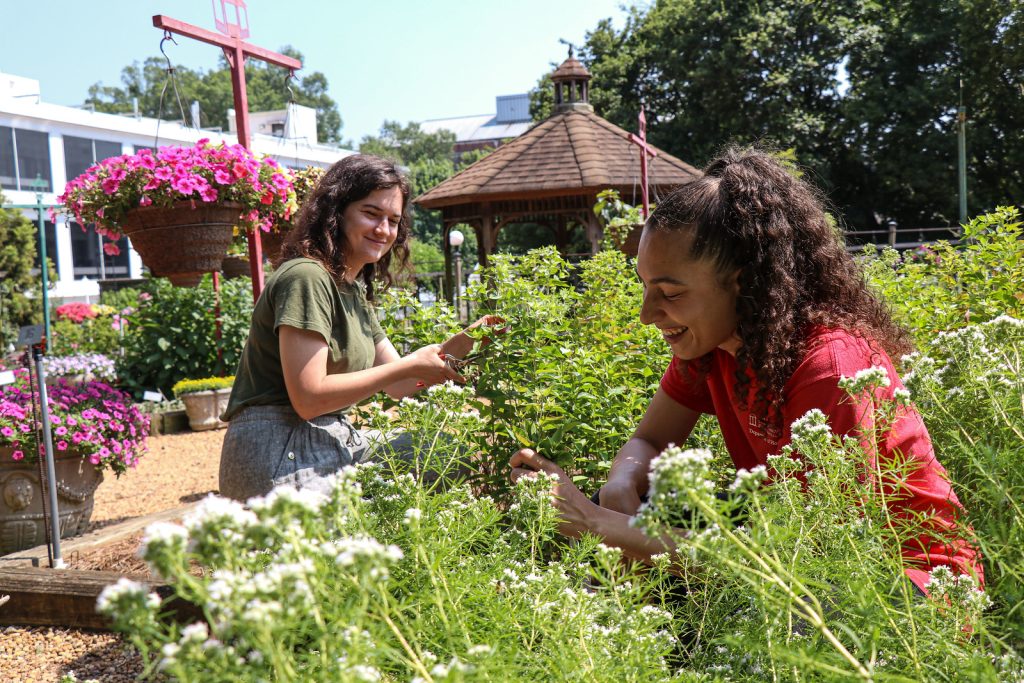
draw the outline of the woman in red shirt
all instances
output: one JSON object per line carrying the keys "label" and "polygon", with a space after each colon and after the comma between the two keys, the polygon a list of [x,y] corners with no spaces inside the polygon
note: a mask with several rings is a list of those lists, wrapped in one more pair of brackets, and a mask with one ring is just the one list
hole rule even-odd
{"label": "woman in red shirt", "polygon": [[[737,469],[753,469],[790,442],[790,424],[815,407],[824,412],[834,434],[856,434],[872,427],[872,400],[852,401],[837,381],[873,366],[884,368],[890,381],[875,397],[889,400],[903,386],[890,360],[912,349],[907,335],[866,287],[863,276],[825,212],[817,192],[766,152],[732,149],[709,164],[701,178],[676,190],[659,204],[646,223],[639,246],[637,271],[644,287],[640,321],[657,327],[674,354],[658,389],[632,438],[617,453],[597,505],[578,490],[557,466],[526,448],[512,456],[513,479],[541,469],[559,477],[556,504],[563,517],[563,534],[593,533],[642,561],[666,549],[663,540],[651,538],[629,525],[647,491],[651,463],[670,443],[683,444],[702,413],[716,414],[730,455]],[[898,499],[889,505],[903,508],[894,512],[927,514],[945,540],[927,536],[903,545],[906,575],[924,591],[932,567],[944,565],[982,577],[974,549],[964,541],[955,541],[959,503],[935,454],[921,416],[912,408],[903,410],[874,448],[881,459],[899,456],[915,465]]]}

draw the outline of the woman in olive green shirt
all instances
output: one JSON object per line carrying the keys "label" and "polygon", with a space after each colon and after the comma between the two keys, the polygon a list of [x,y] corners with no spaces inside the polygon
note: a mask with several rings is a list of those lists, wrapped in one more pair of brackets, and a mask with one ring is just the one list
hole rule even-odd
{"label": "woman in olive green shirt", "polygon": [[[461,358],[472,349],[473,339],[461,332],[442,344],[426,346],[402,357],[384,334],[371,307],[376,284],[390,285],[392,259],[403,265],[407,258],[410,227],[408,181],[390,161],[367,155],[352,155],[331,166],[301,210],[283,248],[282,255],[255,306],[250,333],[240,361],[229,405],[222,419],[230,421],[220,460],[220,494],[241,500],[266,493],[279,482],[300,486],[361,459],[367,447],[366,437],[350,424],[343,411],[382,390],[397,399],[439,382],[464,380],[444,359],[445,354]],[[484,317],[473,326],[491,321]]]}

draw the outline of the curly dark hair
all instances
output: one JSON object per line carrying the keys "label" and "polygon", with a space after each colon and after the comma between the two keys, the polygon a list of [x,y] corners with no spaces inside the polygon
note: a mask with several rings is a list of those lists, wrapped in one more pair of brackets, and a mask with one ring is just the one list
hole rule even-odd
{"label": "curly dark hair", "polygon": [[[700,178],[673,191],[652,211],[644,230],[686,231],[690,236],[690,257],[712,259],[717,272],[723,275],[738,271],[737,334],[742,344],[737,354],[737,395],[748,397],[751,369],[760,386],[754,401],[756,409],[771,411],[779,407],[784,386],[806,351],[806,334],[811,325],[846,329],[896,358],[912,349],[908,332],[895,323],[885,305],[868,290],[861,268],[847,251],[839,228],[825,210],[825,203],[818,191],[791,172],[777,157],[762,149],[730,147],[708,164]],[[697,369],[706,371],[708,359],[697,359]]]}
{"label": "curly dark hair", "polygon": [[398,187],[402,195],[402,214],[393,246],[378,262],[365,265],[357,276],[366,286],[367,300],[374,301],[375,281],[387,289],[393,281],[392,262],[401,270],[408,262],[411,219],[409,211],[410,183],[391,161],[371,155],[356,154],[343,158],[326,171],[309,197],[299,210],[294,227],[285,239],[275,267],[290,259],[304,257],[316,260],[324,267],[336,282],[341,283],[345,272],[345,256],[343,248],[346,242],[342,220],[345,209],[352,203],[365,198],[377,190]]}

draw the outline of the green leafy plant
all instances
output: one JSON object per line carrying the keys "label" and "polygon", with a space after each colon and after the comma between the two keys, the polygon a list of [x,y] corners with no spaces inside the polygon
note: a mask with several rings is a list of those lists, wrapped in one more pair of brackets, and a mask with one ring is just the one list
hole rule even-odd
{"label": "green leafy plant", "polygon": [[[0,354],[6,353],[8,345],[15,343],[19,326],[42,323],[43,311],[39,302],[41,294],[41,279],[33,271],[36,267],[38,237],[37,227],[17,210],[0,208],[0,289]],[[47,261],[49,280],[52,284],[57,278],[56,271],[53,266],[51,253]],[[0,191],[0,205],[6,201]]]}
{"label": "green leafy plant", "polygon": [[942,241],[914,253],[901,254],[888,248],[877,257],[869,250],[866,261],[866,273],[870,282],[889,304],[900,321],[911,329],[919,344],[927,344],[935,334],[994,318],[1003,314],[1024,318],[1024,292],[1021,287],[1024,277],[1024,241],[1019,209],[1015,207],[1001,207],[992,212],[976,217],[963,226],[963,235],[957,244]]}
{"label": "green leafy plant", "polygon": [[643,225],[643,218],[640,207],[630,205],[622,201],[618,190],[609,189],[598,193],[596,202],[593,208],[594,212],[604,222],[604,239],[606,248],[622,249],[627,243],[632,233]]}
{"label": "green leafy plant", "polygon": [[252,309],[251,285],[245,279],[222,281],[220,292],[222,339],[216,339],[216,298],[209,276],[205,276],[203,283],[195,288],[179,288],[160,278],[148,281],[139,306],[125,335],[125,354],[117,359],[118,373],[123,386],[139,394],[146,390],[158,389],[166,395],[171,395],[173,385],[180,380],[192,377],[218,376],[236,367],[248,333]]}

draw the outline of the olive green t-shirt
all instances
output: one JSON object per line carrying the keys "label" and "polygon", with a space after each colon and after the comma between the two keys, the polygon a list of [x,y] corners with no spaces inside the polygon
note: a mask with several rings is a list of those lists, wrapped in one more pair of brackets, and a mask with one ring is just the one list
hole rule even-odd
{"label": "olive green t-shirt", "polygon": [[350,284],[337,285],[326,270],[315,259],[297,258],[286,262],[265,282],[265,287],[254,308],[250,332],[241,356],[228,406],[221,419],[229,420],[244,407],[259,405],[291,405],[284,382],[279,345],[278,327],[286,325],[320,334],[329,346],[327,374],[339,374],[364,370],[374,366],[375,344],[386,337],[360,285]]}

